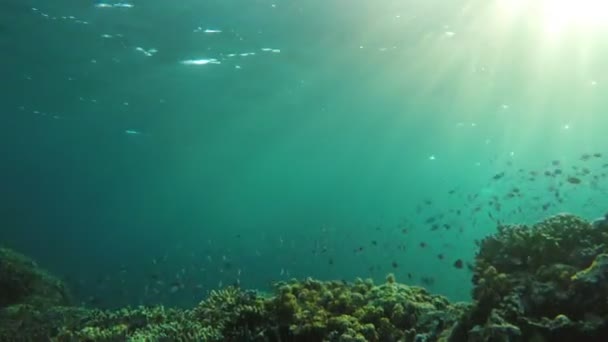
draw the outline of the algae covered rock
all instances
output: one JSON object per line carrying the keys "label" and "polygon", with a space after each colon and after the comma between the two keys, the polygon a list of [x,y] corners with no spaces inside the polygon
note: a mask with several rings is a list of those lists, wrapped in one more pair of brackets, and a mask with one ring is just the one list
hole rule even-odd
{"label": "algae covered rock", "polygon": [[571,280],[574,282],[592,284],[600,284],[605,283],[608,278],[608,254],[599,254],[595,259],[589,267],[583,270],[578,272],[571,277]]}
{"label": "algae covered rock", "polygon": [[27,304],[35,306],[65,305],[69,303],[69,297],[67,289],[61,281],[40,268],[34,261],[21,254],[6,248],[0,248],[0,309],[11,305],[20,304]]}

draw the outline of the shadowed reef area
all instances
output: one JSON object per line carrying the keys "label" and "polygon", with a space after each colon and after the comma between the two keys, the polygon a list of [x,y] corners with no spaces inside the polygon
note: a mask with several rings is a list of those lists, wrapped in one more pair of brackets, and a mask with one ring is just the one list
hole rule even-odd
{"label": "shadowed reef area", "polygon": [[383,285],[360,279],[351,283],[307,279],[276,283],[272,295],[230,287],[213,291],[199,304],[187,310],[158,307],[127,308],[111,311],[84,308],[71,305],[69,291],[60,280],[40,269],[35,262],[9,249],[0,249],[0,341],[330,341],[606,341],[608,329],[608,224],[606,219],[592,223],[569,214],[560,214],[533,225],[501,225],[496,233],[482,240],[474,262],[472,303],[451,303],[444,297],[431,294],[425,289],[398,283],[390,274]]}

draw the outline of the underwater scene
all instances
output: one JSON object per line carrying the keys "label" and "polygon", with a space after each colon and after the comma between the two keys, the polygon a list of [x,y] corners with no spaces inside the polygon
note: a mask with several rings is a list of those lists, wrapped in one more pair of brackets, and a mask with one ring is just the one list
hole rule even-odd
{"label": "underwater scene", "polygon": [[2,0],[0,6],[0,155],[1,200],[0,249],[0,341],[403,341],[608,341],[608,4],[598,0],[304,0],[126,0]]}

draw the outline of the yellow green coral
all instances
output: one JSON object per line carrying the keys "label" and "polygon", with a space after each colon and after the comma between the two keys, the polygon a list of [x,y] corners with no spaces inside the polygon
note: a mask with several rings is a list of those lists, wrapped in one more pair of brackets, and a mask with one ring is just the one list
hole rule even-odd
{"label": "yellow green coral", "polygon": [[585,282],[596,283],[607,279],[608,275],[608,254],[599,254],[595,259],[590,266],[585,269],[580,271],[573,275],[572,274],[571,280],[576,281],[581,281]]}

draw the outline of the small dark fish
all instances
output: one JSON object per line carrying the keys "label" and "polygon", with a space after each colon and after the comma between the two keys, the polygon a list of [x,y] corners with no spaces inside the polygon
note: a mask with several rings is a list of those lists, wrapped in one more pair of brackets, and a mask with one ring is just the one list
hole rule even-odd
{"label": "small dark fish", "polygon": [[584,153],[586,154],[582,154],[580,158],[580,160],[585,161],[589,160],[592,157],[590,156],[592,155],[588,154]]}
{"label": "small dark fish", "polygon": [[377,246],[377,241],[376,240],[372,240],[371,243],[372,245]]}
{"label": "small dark fish", "polygon": [[419,244],[421,248],[424,248],[428,245],[424,242],[420,242],[420,244]]}
{"label": "small dark fish", "polygon": [[496,220],[490,211],[488,211],[488,215],[491,220],[495,222],[496,222]]}
{"label": "small dark fish", "polygon": [[413,277],[414,276],[410,273],[407,273],[408,278],[410,281]]}
{"label": "small dark fish", "polygon": [[602,156],[602,154],[600,153],[595,153],[592,155],[596,158],[601,158]]}
{"label": "small dark fish", "polygon": [[453,266],[458,269],[462,269],[464,266],[464,261],[463,263],[462,259],[458,259],[454,262]]}
{"label": "small dark fish", "polygon": [[393,267],[394,268],[398,268],[398,263],[394,261],[391,263],[392,268]]}
{"label": "small dark fish", "polygon": [[580,184],[582,182],[581,179],[573,176],[571,176],[567,178],[567,181],[572,184]]}
{"label": "small dark fish", "polygon": [[438,254],[437,256],[439,260],[443,260],[444,259],[444,255],[442,254]]}
{"label": "small dark fish", "polygon": [[491,178],[494,180],[498,180],[504,177],[505,176],[505,172],[501,172],[501,173],[496,174]]}
{"label": "small dark fish", "polygon": [[435,279],[432,277],[427,276],[423,276],[422,278],[421,276],[421,280],[424,285],[429,286],[433,285],[435,283]]}
{"label": "small dark fish", "polygon": [[560,165],[560,161],[558,160],[553,160],[552,163],[553,166],[557,166]]}

